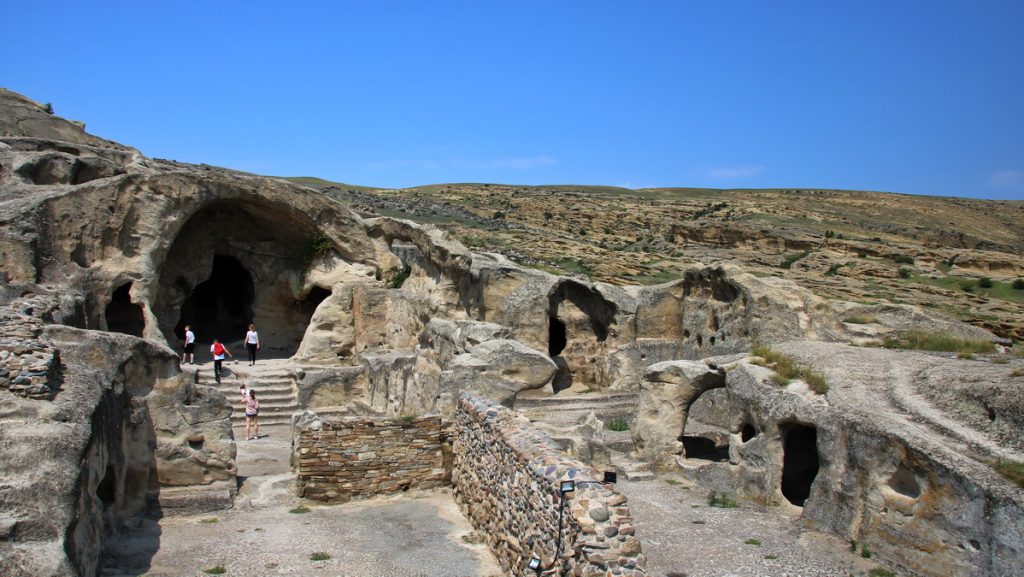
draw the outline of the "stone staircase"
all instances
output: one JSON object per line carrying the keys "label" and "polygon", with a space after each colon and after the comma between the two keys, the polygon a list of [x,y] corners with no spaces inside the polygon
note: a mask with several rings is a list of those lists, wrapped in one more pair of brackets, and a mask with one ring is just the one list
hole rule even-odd
{"label": "stone staircase", "polygon": [[296,389],[290,366],[283,364],[270,367],[259,367],[255,370],[247,365],[226,364],[221,383],[217,384],[213,379],[212,366],[199,370],[198,383],[215,387],[223,393],[233,408],[231,419],[233,425],[245,424],[244,406],[239,401],[239,386],[244,381],[250,390],[255,390],[260,404],[259,421],[261,426],[267,425],[290,424],[292,412],[299,410],[296,393]]}

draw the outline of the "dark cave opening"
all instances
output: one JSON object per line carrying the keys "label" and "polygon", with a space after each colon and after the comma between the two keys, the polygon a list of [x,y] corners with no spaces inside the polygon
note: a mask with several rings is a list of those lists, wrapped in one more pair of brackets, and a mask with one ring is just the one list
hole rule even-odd
{"label": "dark cave opening", "polygon": [[741,437],[742,442],[745,443],[757,436],[757,431],[753,425],[749,423],[744,423],[740,431]]}
{"label": "dark cave opening", "polygon": [[298,305],[300,309],[299,313],[308,323],[316,309],[322,302],[333,293],[329,290],[325,289],[315,285]]}
{"label": "dark cave opening", "polygon": [[210,343],[215,337],[227,342],[241,339],[245,335],[248,325],[254,318],[252,307],[255,293],[252,275],[245,268],[237,258],[224,255],[216,255],[213,260],[212,270],[208,279],[197,285],[181,306],[181,314],[174,330],[176,335],[181,335],[186,324],[190,325],[196,336],[197,342]]}
{"label": "dark cave opening", "polygon": [[794,505],[802,507],[809,496],[811,488],[820,467],[817,445],[817,434],[816,427],[793,423],[780,427],[783,440],[783,465],[781,483],[781,490],[785,498]]}
{"label": "dark cave opening", "polygon": [[105,310],[105,315],[108,331],[142,337],[145,326],[145,321],[142,306],[131,301],[130,290],[133,282],[128,282],[117,288],[114,292],[110,301]]}
{"label": "dark cave opening", "polygon": [[548,352],[549,356],[554,357],[560,355],[565,348],[567,343],[566,330],[565,324],[556,317],[553,316],[549,318],[549,333]]}
{"label": "dark cave opening", "polygon": [[716,462],[724,462],[728,461],[729,455],[729,446],[727,440],[723,444],[714,440],[714,439],[702,436],[689,436],[683,435],[680,440],[683,444],[684,452],[686,458],[701,459]]}
{"label": "dark cave opening", "polygon": [[115,503],[116,497],[116,473],[112,465],[108,465],[106,469],[104,477],[96,489],[96,495],[104,505],[109,506]]}

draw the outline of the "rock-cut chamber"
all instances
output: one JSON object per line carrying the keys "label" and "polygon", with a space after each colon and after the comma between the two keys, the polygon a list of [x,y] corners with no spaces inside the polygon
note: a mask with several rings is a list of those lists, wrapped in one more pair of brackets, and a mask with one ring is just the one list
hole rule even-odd
{"label": "rock-cut chamber", "polygon": [[260,202],[227,201],[212,204],[198,211],[183,225],[168,252],[160,271],[160,284],[154,309],[161,331],[173,348],[180,344],[184,325],[190,324],[199,344],[204,346],[217,337],[227,343],[240,345],[249,323],[257,324],[263,353],[287,357],[297,350],[313,312],[331,292],[323,288],[303,289],[311,243],[317,230],[315,224],[304,214],[290,207]]}

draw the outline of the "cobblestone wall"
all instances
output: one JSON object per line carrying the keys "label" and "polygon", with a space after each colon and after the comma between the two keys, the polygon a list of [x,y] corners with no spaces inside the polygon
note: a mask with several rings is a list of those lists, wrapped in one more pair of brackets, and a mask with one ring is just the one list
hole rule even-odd
{"label": "cobblestone wall", "polygon": [[38,341],[43,324],[41,317],[57,306],[46,296],[19,300],[0,309],[0,389],[6,389],[19,396],[41,400],[52,400],[55,391],[60,363],[58,351]]}
{"label": "cobblestone wall", "polygon": [[444,463],[443,428],[439,416],[412,419],[401,419],[348,417],[314,422],[299,432],[297,494],[302,497],[332,502],[346,502],[353,498],[400,492],[416,488],[430,488],[440,486],[446,479]]}
{"label": "cobblestone wall", "polygon": [[[634,529],[625,497],[601,482],[597,471],[562,454],[549,438],[530,428],[529,421],[500,406],[473,397],[463,397],[455,416],[453,485],[456,502],[484,538],[505,569],[515,576],[531,577],[535,574],[526,567],[533,554],[543,559],[544,575],[569,575],[577,577],[644,576],[646,561]],[[577,488],[564,503],[563,536],[560,558],[556,560],[560,503],[559,482],[574,479]]]}

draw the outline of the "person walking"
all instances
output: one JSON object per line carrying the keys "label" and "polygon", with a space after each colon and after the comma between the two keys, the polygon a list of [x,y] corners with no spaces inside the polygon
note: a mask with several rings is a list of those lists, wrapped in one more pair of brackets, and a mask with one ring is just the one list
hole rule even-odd
{"label": "person walking", "polygon": [[248,351],[249,361],[249,366],[254,366],[256,363],[256,351],[260,349],[259,337],[254,324],[249,324],[248,330],[245,336],[245,344]]}
{"label": "person walking", "polygon": [[225,355],[232,358],[233,356],[226,346],[223,345],[218,338],[214,338],[213,343],[210,348],[210,351],[213,356],[214,362],[214,371],[215,379],[218,384],[221,382],[222,366]]}
{"label": "person walking", "polygon": [[184,348],[183,350],[181,364],[185,365],[186,354],[189,359],[189,363],[194,365],[194,357],[195,335],[191,330],[190,325],[185,325],[184,330]]}
{"label": "person walking", "polygon": [[[256,440],[259,436],[259,429],[258,420],[259,404],[255,390],[250,390],[245,400],[246,434],[247,440]],[[254,428],[254,435],[250,437],[249,434],[251,424]]]}

